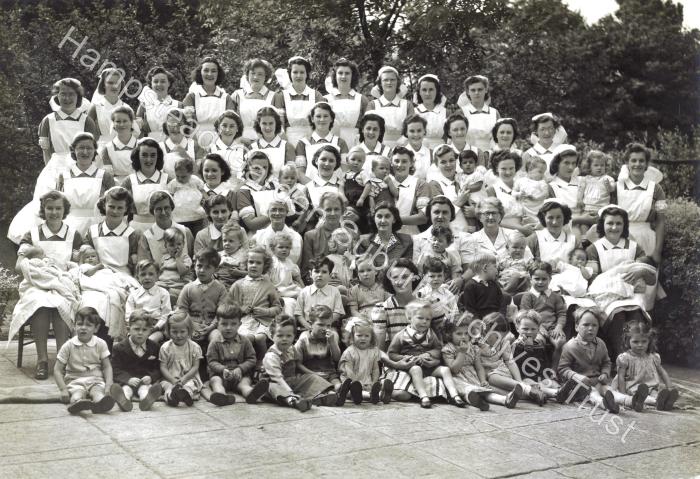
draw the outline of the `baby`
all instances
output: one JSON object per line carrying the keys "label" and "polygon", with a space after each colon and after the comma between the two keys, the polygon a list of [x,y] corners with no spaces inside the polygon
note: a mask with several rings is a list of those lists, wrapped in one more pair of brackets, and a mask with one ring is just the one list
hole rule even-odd
{"label": "baby", "polygon": [[157,285],[168,290],[170,295],[171,306],[177,302],[178,296],[184,285],[193,280],[192,265],[192,260],[186,252],[183,254],[185,243],[185,234],[179,229],[172,227],[164,231],[163,236],[166,252],[162,257],[161,260]]}
{"label": "baby", "polygon": [[228,290],[236,280],[246,277],[246,267],[248,248],[248,241],[245,232],[236,221],[229,220],[222,228],[222,239],[223,251],[221,254],[221,261],[217,269],[216,276]]}
{"label": "baby", "polygon": [[527,291],[529,287],[529,276],[527,270],[527,265],[530,258],[526,258],[527,240],[521,233],[516,231],[511,235],[507,245],[508,254],[498,258],[498,262],[497,267],[499,272],[498,276],[498,280],[505,293],[514,294]]}
{"label": "baby", "polygon": [[519,200],[523,208],[524,215],[532,220],[536,220],[538,211],[542,206],[544,201],[549,195],[549,187],[545,179],[545,172],[547,169],[547,163],[541,157],[533,157],[526,165],[527,177],[516,178],[513,191],[513,197]]}
{"label": "baby", "polygon": [[586,295],[588,287],[588,282],[592,275],[592,268],[586,266],[587,260],[587,256],[586,252],[583,248],[577,247],[572,250],[568,255],[569,263],[559,262],[554,266],[559,272],[553,275],[550,285],[551,289],[560,291],[561,294],[579,298]]}
{"label": "baby", "polygon": [[347,296],[351,284],[352,274],[350,267],[354,259],[350,251],[353,245],[353,238],[349,231],[343,228],[337,228],[332,232],[331,237],[328,242],[328,250],[329,254],[327,256],[334,264],[333,270],[330,277],[330,285],[337,287],[343,297]]}
{"label": "baby", "polygon": [[363,206],[366,199],[369,198],[369,207],[372,212],[377,204],[384,201],[392,203],[399,197],[398,187],[392,176],[390,176],[391,164],[389,159],[383,156],[376,156],[372,161],[372,174],[364,186],[364,189],[356,204],[358,206]]}

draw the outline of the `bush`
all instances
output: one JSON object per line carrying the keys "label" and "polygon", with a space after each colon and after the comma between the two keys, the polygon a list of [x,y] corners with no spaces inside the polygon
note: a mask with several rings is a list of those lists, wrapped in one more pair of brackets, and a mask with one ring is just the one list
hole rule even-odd
{"label": "bush", "polygon": [[0,266],[0,327],[2,326],[6,311],[9,312],[13,309],[8,307],[18,298],[18,286],[20,282],[20,278],[8,269]]}
{"label": "bush", "polygon": [[661,283],[669,296],[657,303],[654,317],[655,325],[659,332],[659,348],[664,360],[687,365],[698,366],[700,359],[700,279],[700,251],[697,246],[700,239],[700,207],[693,202],[681,199],[669,200],[669,207],[666,214],[666,236],[663,253],[663,261],[660,275]]}

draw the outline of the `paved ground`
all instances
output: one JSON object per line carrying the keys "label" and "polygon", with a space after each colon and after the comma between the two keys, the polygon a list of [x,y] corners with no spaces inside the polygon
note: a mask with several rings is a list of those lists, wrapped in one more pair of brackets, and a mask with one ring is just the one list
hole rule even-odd
{"label": "paved ground", "polygon": [[[694,477],[700,474],[700,412],[694,409],[666,412],[648,410],[641,414],[626,410],[616,418],[589,410],[551,404],[542,408],[524,402],[512,411],[494,405],[488,412],[437,405],[431,410],[421,410],[417,403],[315,408],[305,414],[271,405],[249,406],[243,403],[221,409],[201,400],[192,407],[171,408],[157,402],[152,411],[125,413],[115,410],[106,415],[71,417],[62,404],[0,404],[0,478],[71,477],[81,470],[90,478],[271,477],[476,477],[587,478],[597,476],[609,478],[671,478]],[[28,347],[23,370],[15,368],[16,346],[5,349],[0,346],[0,388],[46,384],[49,391],[53,382],[37,382],[30,377],[35,361],[33,346]],[[686,398],[700,399],[700,374],[696,370],[671,370],[678,376]]]}

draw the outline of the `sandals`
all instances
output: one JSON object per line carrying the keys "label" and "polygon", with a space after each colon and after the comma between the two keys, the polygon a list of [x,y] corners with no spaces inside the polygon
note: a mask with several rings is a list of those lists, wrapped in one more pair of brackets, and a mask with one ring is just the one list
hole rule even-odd
{"label": "sandals", "polygon": [[465,408],[468,406],[466,402],[458,395],[454,396],[449,398],[449,404],[453,405],[459,408]]}
{"label": "sandals", "polygon": [[432,407],[432,403],[429,397],[425,396],[420,399],[420,404],[421,408],[428,409]]}
{"label": "sandals", "polygon": [[35,379],[40,380],[44,380],[48,379],[48,361],[41,361],[37,363],[37,364],[35,372]]}

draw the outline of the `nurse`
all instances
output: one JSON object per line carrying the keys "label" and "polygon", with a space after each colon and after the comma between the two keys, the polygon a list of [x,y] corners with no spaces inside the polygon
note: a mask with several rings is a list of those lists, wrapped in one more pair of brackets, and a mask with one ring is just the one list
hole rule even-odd
{"label": "nurse", "polygon": [[330,78],[330,83],[327,87],[328,94],[324,97],[332,107],[336,117],[333,127],[333,133],[343,139],[350,149],[359,143],[359,121],[367,109],[369,101],[365,96],[355,90],[359,83],[360,76],[357,64],[345,58],[341,58],[335,62]]}
{"label": "nurse", "polygon": [[272,106],[273,100],[275,93],[265,85],[271,80],[273,71],[271,64],[265,60],[256,58],[247,61],[244,68],[244,75],[241,79],[241,88],[233,92],[231,96],[234,105],[233,109],[241,116],[244,128],[242,136],[244,140],[253,141],[257,139],[257,135],[254,126],[258,111],[262,108],[268,106]]}

